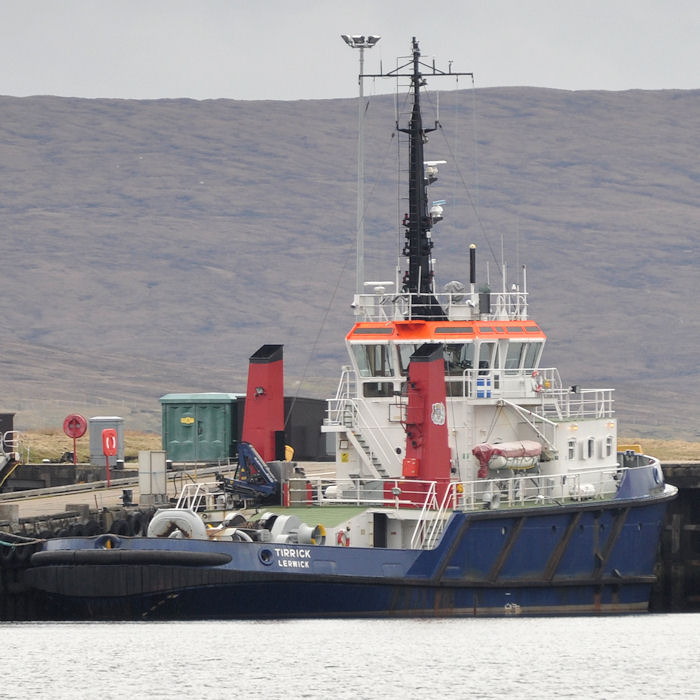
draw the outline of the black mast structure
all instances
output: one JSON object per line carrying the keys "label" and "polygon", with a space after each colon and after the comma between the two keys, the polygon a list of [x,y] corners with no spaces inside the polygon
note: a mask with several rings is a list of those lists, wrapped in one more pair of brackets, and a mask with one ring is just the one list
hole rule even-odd
{"label": "black mast structure", "polygon": [[[408,134],[409,140],[409,210],[402,222],[405,229],[406,244],[402,252],[408,259],[408,269],[404,272],[402,292],[410,295],[410,317],[416,319],[430,319],[445,318],[445,313],[433,292],[433,274],[431,252],[433,244],[430,234],[433,224],[428,203],[428,185],[434,180],[425,174],[424,147],[427,134],[438,129],[438,120],[432,128],[424,128],[420,104],[420,88],[426,85],[425,76],[473,76],[473,73],[452,72],[451,67],[447,72],[422,62],[417,39],[412,37],[412,60],[386,73],[363,75],[359,77],[386,78],[410,77],[413,96],[413,105],[408,127],[403,128],[396,124],[397,131]],[[411,72],[403,72],[407,67],[411,67]]]}

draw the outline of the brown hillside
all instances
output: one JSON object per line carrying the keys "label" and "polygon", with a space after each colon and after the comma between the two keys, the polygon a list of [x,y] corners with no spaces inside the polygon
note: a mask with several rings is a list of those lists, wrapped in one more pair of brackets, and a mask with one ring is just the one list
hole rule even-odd
{"label": "brown hillside", "polygon": [[[344,354],[343,338],[352,321],[349,305],[354,285],[356,101],[259,102],[170,100],[146,101],[0,97],[2,312],[1,411],[16,411],[18,427],[57,425],[68,412],[125,415],[128,428],[158,430],[160,395],[171,391],[243,389],[247,358],[262,343],[284,343],[288,392],[322,396],[333,393]],[[520,265],[527,262],[531,313],[550,335],[544,363],[559,367],[565,383],[617,388],[616,405],[624,434],[690,438],[698,436],[700,377],[694,349],[700,333],[700,315],[694,305],[697,281],[700,91],[573,92],[528,88],[448,92],[441,98],[441,128],[425,146],[428,158],[449,160],[431,194],[448,200],[445,220],[435,234],[439,282],[466,278],[465,250],[470,242],[478,244],[481,279],[497,284],[502,239],[511,283]],[[392,279],[402,204],[397,202],[393,98],[378,97],[367,111],[367,278]]]}

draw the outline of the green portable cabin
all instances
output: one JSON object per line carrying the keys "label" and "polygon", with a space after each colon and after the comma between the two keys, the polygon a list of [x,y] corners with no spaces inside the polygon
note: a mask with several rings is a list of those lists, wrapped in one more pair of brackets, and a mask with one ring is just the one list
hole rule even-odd
{"label": "green portable cabin", "polygon": [[238,436],[238,399],[243,394],[227,393],[203,393],[181,394],[166,394],[160,398],[162,410],[162,448],[166,451],[168,459],[174,462],[211,462],[226,461],[237,456]]}

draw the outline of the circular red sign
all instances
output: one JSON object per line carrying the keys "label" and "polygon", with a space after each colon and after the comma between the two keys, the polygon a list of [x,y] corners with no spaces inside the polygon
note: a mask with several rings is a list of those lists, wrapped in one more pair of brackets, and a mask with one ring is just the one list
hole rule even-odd
{"label": "circular red sign", "polygon": [[67,436],[75,439],[83,436],[87,429],[87,421],[81,414],[71,414],[64,419],[63,426],[63,431]]}

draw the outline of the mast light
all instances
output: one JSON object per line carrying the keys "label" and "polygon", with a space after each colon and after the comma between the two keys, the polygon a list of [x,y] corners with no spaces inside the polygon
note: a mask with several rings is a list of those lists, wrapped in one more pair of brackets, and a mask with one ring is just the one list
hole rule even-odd
{"label": "mast light", "polygon": [[377,35],[352,35],[342,34],[341,37],[347,44],[353,48],[371,48],[379,41],[381,37]]}

